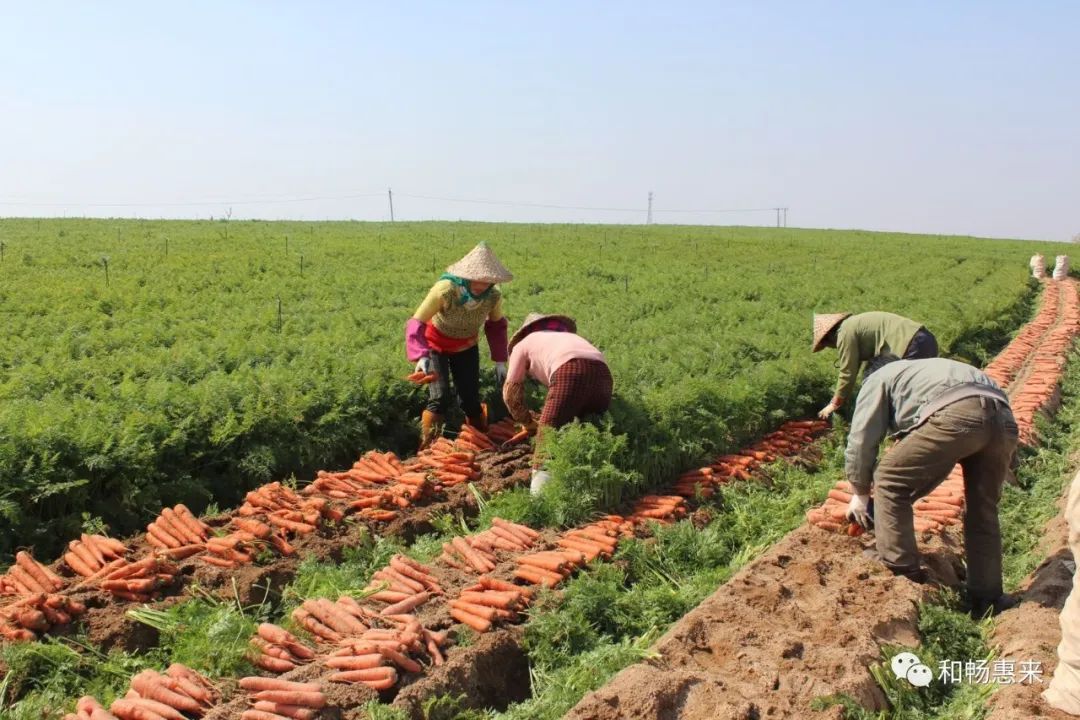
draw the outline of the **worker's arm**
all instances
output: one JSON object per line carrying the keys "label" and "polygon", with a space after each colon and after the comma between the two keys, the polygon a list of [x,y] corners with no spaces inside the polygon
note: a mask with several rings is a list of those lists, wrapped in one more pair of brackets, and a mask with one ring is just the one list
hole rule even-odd
{"label": "worker's arm", "polygon": [[407,359],[414,362],[428,356],[430,349],[426,337],[427,325],[435,315],[444,308],[444,297],[447,281],[440,281],[433,286],[413,315],[406,323],[405,334]]}
{"label": "worker's arm", "polygon": [[502,311],[502,300],[501,295],[496,301],[495,305],[485,323],[484,328],[489,347],[491,359],[497,363],[505,363],[507,359],[507,332],[508,322]]}
{"label": "worker's arm", "polygon": [[887,388],[880,375],[874,374],[863,386],[857,398],[849,434],[845,456],[845,469],[846,475],[856,494],[863,495],[869,494],[872,484],[879,446],[888,432],[890,417],[890,402]]}
{"label": "worker's arm", "polygon": [[838,380],[832,404],[839,408],[851,395],[861,362],[859,354],[858,339],[854,332],[848,331],[847,333],[842,325],[837,332],[837,347],[838,357],[837,361],[838,373]]}
{"label": "worker's arm", "polygon": [[519,342],[510,356],[507,375],[503,385],[503,398],[505,406],[515,421],[528,424],[531,420],[531,415],[525,402],[525,388],[524,384],[528,369],[528,347]]}

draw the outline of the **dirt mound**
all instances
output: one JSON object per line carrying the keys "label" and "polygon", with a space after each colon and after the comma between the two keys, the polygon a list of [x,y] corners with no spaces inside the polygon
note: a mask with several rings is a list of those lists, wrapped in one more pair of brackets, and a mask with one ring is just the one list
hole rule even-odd
{"label": "dirt mound", "polygon": [[[792,532],[672,627],[654,646],[657,657],[624,670],[606,686],[586,696],[565,718],[576,720],[714,719],[753,720],[757,718],[837,718],[836,709],[814,713],[809,707],[815,698],[845,692],[873,710],[885,708],[885,700],[868,670],[880,658],[880,644],[888,643],[917,645],[917,604],[929,589],[888,573],[879,563],[862,558],[863,542],[837,536],[804,526]],[[955,550],[938,543],[926,550],[928,567],[955,576]]]}
{"label": "dirt mound", "polygon": [[1042,547],[1048,556],[1020,587],[1021,606],[999,615],[990,643],[998,649],[998,657],[1019,662],[1031,660],[1041,663],[1043,683],[1020,685],[1007,685],[1000,688],[991,699],[988,720],[1012,720],[1016,718],[1048,718],[1064,720],[1073,716],[1050,707],[1040,696],[1049,682],[1057,663],[1056,649],[1061,637],[1059,621],[1060,611],[1072,587],[1073,558],[1068,546],[1068,528],[1063,514],[1059,513],[1047,527]]}
{"label": "dirt mound", "polygon": [[474,644],[450,654],[446,663],[419,677],[399,692],[393,702],[394,706],[405,710],[413,720],[423,720],[422,703],[429,698],[443,695],[450,696],[465,695],[467,707],[505,709],[509,704],[527,699],[530,694],[530,685],[528,661],[521,640],[521,627],[509,627],[479,636]]}

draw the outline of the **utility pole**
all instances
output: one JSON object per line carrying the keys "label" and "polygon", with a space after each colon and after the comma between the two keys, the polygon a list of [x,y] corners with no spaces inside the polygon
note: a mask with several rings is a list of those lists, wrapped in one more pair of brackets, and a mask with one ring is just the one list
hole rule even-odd
{"label": "utility pole", "polygon": [[783,210],[783,225],[786,229],[787,225],[787,214],[788,208],[785,207]]}
{"label": "utility pole", "polygon": [[781,210],[784,208],[777,207],[773,209],[775,209],[776,213],[776,227],[779,228],[781,227]]}
{"label": "utility pole", "polygon": [[390,218],[391,222],[394,222],[394,212],[392,194],[392,189],[388,189],[389,208],[390,212]]}
{"label": "utility pole", "polygon": [[651,226],[653,218],[653,191],[649,191],[648,196],[648,204],[647,217],[646,224]]}

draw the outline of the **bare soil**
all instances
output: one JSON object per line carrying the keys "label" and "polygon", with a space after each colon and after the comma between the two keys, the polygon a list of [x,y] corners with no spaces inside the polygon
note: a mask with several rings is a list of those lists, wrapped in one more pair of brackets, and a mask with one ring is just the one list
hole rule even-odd
{"label": "bare soil", "polygon": [[[869,667],[880,660],[880,645],[886,643],[913,646],[918,644],[917,605],[931,589],[892,575],[878,563],[862,557],[864,541],[830,534],[806,525],[795,530],[744,569],[670,629],[653,647],[656,657],[625,669],[604,687],[586,696],[566,717],[570,720],[758,720],[764,718],[839,718],[838,708],[815,712],[810,709],[813,699],[838,693],[849,694],[870,709],[885,709],[886,701],[869,672]],[[954,539],[928,538],[924,552],[928,568],[939,582],[956,582],[959,573]]]}

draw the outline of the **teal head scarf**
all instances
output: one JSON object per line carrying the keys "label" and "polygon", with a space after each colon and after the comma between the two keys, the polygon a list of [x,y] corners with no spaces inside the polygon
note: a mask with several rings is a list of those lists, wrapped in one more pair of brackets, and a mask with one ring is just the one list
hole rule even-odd
{"label": "teal head scarf", "polygon": [[443,273],[440,278],[442,280],[448,280],[463,290],[459,301],[462,306],[470,302],[479,302],[484,300],[491,294],[494,284],[490,284],[486,290],[478,295],[474,295],[471,290],[470,281],[466,279],[447,273]]}

